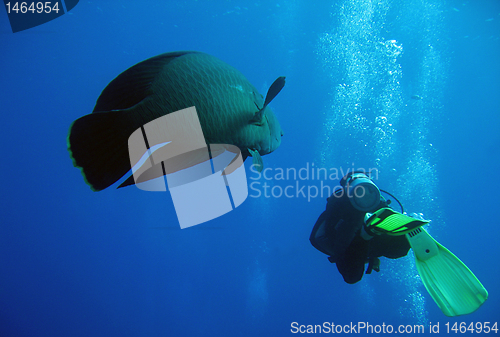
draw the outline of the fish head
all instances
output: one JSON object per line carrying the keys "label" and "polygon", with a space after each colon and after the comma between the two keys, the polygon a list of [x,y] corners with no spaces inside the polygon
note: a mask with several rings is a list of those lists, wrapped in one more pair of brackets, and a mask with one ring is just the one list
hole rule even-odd
{"label": "fish head", "polygon": [[275,150],[280,146],[281,142],[281,138],[283,135],[283,131],[278,120],[276,116],[270,107],[266,107],[264,113],[264,117],[262,121],[261,130],[261,136],[256,147],[258,151],[261,155],[269,154]]}

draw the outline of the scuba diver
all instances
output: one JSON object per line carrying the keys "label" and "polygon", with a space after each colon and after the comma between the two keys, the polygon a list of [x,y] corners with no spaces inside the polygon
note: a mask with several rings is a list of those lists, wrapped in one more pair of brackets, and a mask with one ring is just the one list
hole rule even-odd
{"label": "scuba diver", "polygon": [[[401,203],[391,194],[378,188],[371,179],[369,172],[361,171],[347,173],[340,181],[341,188],[336,190],[327,200],[326,210],[321,214],[315,224],[309,239],[314,247],[328,256],[328,260],[336,265],[345,282],[353,284],[361,280],[364,273],[370,274],[373,270],[380,271],[380,256],[395,259],[405,256],[411,247],[414,253],[416,266],[423,283],[433,299],[446,316],[454,316],[467,314],[476,310],[488,298],[488,292],[465,264],[433,238],[422,227],[430,222],[415,214],[406,216]],[[381,195],[381,191],[396,200],[401,208],[401,214],[389,207],[391,200],[387,200]],[[369,265],[365,272],[365,264]]]}
{"label": "scuba diver", "polygon": [[[379,271],[380,265],[379,257],[383,256],[394,259],[406,256],[411,246],[405,236],[375,235],[385,229],[382,227],[367,226],[364,217],[384,208],[386,213],[393,214],[392,210],[389,208],[390,200],[386,200],[381,194],[379,189],[364,171],[355,171],[347,174],[340,181],[341,189],[337,189],[327,200],[326,210],[319,217],[310,236],[310,241],[315,248],[329,256],[328,260],[336,265],[345,282],[352,284],[360,281],[365,271],[365,264],[369,263],[365,273],[370,274],[372,270]],[[409,225],[413,228],[420,226],[428,222],[413,218],[405,217],[405,221],[401,222],[401,231]]]}

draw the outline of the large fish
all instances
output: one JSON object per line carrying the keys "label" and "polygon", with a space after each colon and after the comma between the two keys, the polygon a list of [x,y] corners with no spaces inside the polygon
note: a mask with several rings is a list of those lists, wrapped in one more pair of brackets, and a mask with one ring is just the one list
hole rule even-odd
{"label": "large fish", "polygon": [[[68,147],[74,166],[80,168],[87,184],[95,191],[102,190],[113,184],[125,175],[131,168],[128,150],[128,138],[136,129],[157,118],[179,110],[195,106],[197,111],[201,126],[207,144],[231,144],[240,148],[244,159],[249,156],[253,156],[253,163],[262,170],[263,165],[261,156],[270,153],[279,147],[283,133],[276,117],[268,105],[284,86],[286,78],[280,77],[271,85],[265,100],[251,83],[236,69],[213,56],[200,52],[183,51],[162,54],[139,63],[126,70],[109,83],[99,97],[92,113],[78,119],[71,125],[68,138]],[[135,183],[131,178],[120,186]]]}

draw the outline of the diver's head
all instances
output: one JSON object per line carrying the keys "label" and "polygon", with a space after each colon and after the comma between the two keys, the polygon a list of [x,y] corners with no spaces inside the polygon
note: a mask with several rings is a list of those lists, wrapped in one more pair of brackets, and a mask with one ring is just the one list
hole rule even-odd
{"label": "diver's head", "polygon": [[359,171],[349,173],[339,182],[346,192],[349,200],[353,207],[358,210],[364,212],[374,212],[379,207],[381,199],[380,191],[370,178],[363,172]]}

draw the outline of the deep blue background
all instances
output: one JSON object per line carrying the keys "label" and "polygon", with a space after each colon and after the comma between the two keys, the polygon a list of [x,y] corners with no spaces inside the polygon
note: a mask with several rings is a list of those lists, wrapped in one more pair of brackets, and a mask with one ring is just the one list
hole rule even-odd
{"label": "deep blue background", "polygon": [[[221,336],[290,335],[290,323],[307,324],[365,322],[376,324],[430,324],[452,322],[497,322],[499,309],[498,228],[497,221],[500,157],[500,3],[496,1],[355,1],[289,1],[81,1],[70,13],[41,26],[13,35],[4,9],[0,15],[0,46],[1,158],[2,196],[0,210],[0,336]],[[248,198],[244,204],[221,218],[181,231],[168,193],[147,193],[131,187],[94,193],[85,184],[78,170],[72,167],[65,143],[70,122],[91,111],[102,89],[123,70],[151,56],[174,50],[197,50],[213,54],[240,70],[264,94],[276,76],[287,76],[287,86],[271,104],[285,132],[280,149],[262,159],[268,168],[301,168],[311,163],[327,168],[380,167],[379,186],[397,193],[409,211],[420,212],[434,220],[428,231],[468,265],[488,290],[491,297],[475,314],[449,319],[441,313],[417,278],[412,256],[396,261],[382,260],[382,272],[366,276],[356,285],[345,284],[333,265],[307,242],[311,228],[325,205],[325,198]],[[391,38],[404,48],[392,64],[375,48]],[[393,136],[378,139],[376,116],[386,116]],[[339,85],[348,83],[347,96],[339,94]],[[416,93],[424,99],[411,100]],[[358,102],[363,108],[353,113]],[[282,187],[291,182],[274,182]],[[387,69],[398,69],[388,76]]]}

